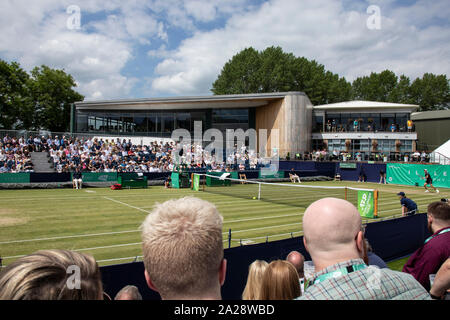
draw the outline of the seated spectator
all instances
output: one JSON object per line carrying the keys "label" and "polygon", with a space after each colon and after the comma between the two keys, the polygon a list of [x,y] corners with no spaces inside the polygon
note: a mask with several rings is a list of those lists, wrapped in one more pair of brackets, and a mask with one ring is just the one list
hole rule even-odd
{"label": "seated spectator", "polygon": [[291,251],[288,255],[286,259],[289,262],[294,266],[298,274],[299,278],[301,293],[303,294],[304,290],[304,286],[305,282],[304,277],[304,265],[305,259],[303,255],[300,252],[296,251]]}
{"label": "seated spectator", "polygon": [[194,300],[221,300],[221,287],[225,281],[226,271],[226,262],[224,258],[222,230],[223,218],[214,205],[206,201],[192,197],[186,197],[175,200],[170,200],[158,205],[146,218],[141,227],[142,231],[144,264],[145,268],[145,278],[149,287],[158,292],[163,300],[183,300],[187,299]]}
{"label": "seated spectator", "polygon": [[366,251],[367,257],[367,261],[365,261],[367,265],[373,265],[379,267],[380,269],[387,268],[388,268],[387,264],[377,255],[373,252],[373,249],[367,239],[365,239]]}
{"label": "seated spectator", "polygon": [[77,167],[75,172],[73,174],[73,187],[77,189],[82,189],[82,174],[79,167]]}
{"label": "seated spectator", "polygon": [[421,283],[424,288],[428,291],[430,290],[430,274],[435,274],[450,255],[450,206],[448,202],[437,201],[428,205],[427,212],[427,222],[429,231],[432,234],[419,249],[413,253],[406,263],[403,268],[403,272],[410,274]]}
{"label": "seated spectator", "polygon": [[114,300],[142,300],[142,297],[140,293],[138,288],[136,286],[128,285],[127,285],[118,292],[115,297]]}
{"label": "seated spectator", "polygon": [[0,274],[0,300],[103,300],[103,291],[100,271],[98,265],[92,256],[72,251],[64,250],[42,250],[19,259],[5,267]]}
{"label": "seated spectator", "polygon": [[404,273],[365,265],[363,259],[365,252],[364,237],[360,214],[355,206],[346,200],[331,198],[325,198],[312,203],[306,210],[303,217],[303,229],[304,233],[303,242],[311,257],[315,267],[315,271],[311,283],[300,300],[344,300],[348,299],[377,300],[405,299],[410,300],[429,300],[430,296],[424,288],[410,275]]}
{"label": "seated spectator", "polygon": [[261,300],[261,285],[264,273],[268,265],[267,261],[259,260],[255,260],[249,267],[249,271],[245,288],[242,296],[242,300]]}
{"label": "seated spectator", "polygon": [[434,299],[444,299],[448,300],[448,297],[450,293],[450,258],[448,258],[440,268],[435,276],[430,292],[430,296]]}
{"label": "seated spectator", "polygon": [[289,173],[289,177],[291,182],[295,183],[297,180],[300,184],[301,182],[301,181],[299,177],[296,173],[293,167]]}
{"label": "seated spectator", "polygon": [[281,260],[277,260],[271,262],[267,267],[264,273],[261,286],[261,300],[292,300],[301,296],[301,292],[298,273],[293,265],[287,261]]}

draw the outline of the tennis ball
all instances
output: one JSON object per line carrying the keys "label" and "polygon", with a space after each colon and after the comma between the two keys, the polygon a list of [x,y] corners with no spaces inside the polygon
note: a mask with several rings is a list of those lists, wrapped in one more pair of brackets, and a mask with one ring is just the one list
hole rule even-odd
{"label": "tennis ball", "polygon": [[257,197],[253,197],[253,200],[257,199],[255,198]]}

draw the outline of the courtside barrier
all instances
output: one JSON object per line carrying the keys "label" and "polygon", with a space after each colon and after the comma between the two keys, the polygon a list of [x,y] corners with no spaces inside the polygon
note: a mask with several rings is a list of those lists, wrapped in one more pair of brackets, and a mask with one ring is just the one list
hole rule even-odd
{"label": "courtside barrier", "polygon": [[[419,248],[430,234],[427,229],[427,219],[426,214],[417,214],[412,216],[377,222],[367,224],[365,234],[376,254],[386,261],[394,260],[409,255]],[[303,237],[294,237],[283,240],[236,247],[224,250],[224,256],[227,261],[227,272],[225,284],[222,288],[222,296],[224,300],[233,300],[240,299],[246,283],[249,265],[257,259],[269,261],[280,259],[285,259],[288,253],[293,250],[300,251],[305,257],[307,261],[311,259],[303,244]],[[136,263],[121,264],[101,267],[104,289],[111,297],[115,296],[120,289],[127,285],[134,285],[138,287],[144,299],[149,300],[160,299],[159,294],[149,289],[146,284],[144,274],[144,265],[141,261]]]}
{"label": "courtside barrier", "polygon": [[26,183],[30,183],[30,173],[1,173],[0,176],[0,183],[17,184]]}
{"label": "courtside barrier", "polygon": [[387,163],[387,181],[391,184],[396,184],[416,186],[422,186],[426,181],[424,178],[424,170],[427,170],[433,180],[433,185],[436,187],[441,187],[450,188],[450,165],[435,165],[413,164],[391,163]]}

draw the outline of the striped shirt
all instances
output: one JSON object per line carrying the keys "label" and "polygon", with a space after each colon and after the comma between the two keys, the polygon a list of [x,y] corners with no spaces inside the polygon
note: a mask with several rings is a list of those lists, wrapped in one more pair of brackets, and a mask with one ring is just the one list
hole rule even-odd
{"label": "striped shirt", "polygon": [[[380,269],[374,265],[369,267],[336,277],[330,277],[323,281],[309,286],[304,293],[298,300],[429,300],[431,299],[428,293],[411,275],[404,273],[387,269]],[[345,262],[339,263],[322,270],[314,275],[314,281],[317,277],[354,265],[364,264],[363,259],[354,259]]]}

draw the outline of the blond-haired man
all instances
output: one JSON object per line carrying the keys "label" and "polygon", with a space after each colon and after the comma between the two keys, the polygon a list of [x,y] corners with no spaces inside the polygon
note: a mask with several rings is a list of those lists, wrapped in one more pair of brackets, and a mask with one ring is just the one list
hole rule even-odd
{"label": "blond-haired man", "polygon": [[223,218],[214,205],[206,201],[193,197],[186,197],[175,200],[170,200],[156,206],[154,210],[147,216],[141,227],[142,231],[144,263],[145,267],[145,276],[148,286],[159,293],[163,300],[221,300],[221,287],[225,281],[226,269],[226,261],[224,257],[222,231]]}

